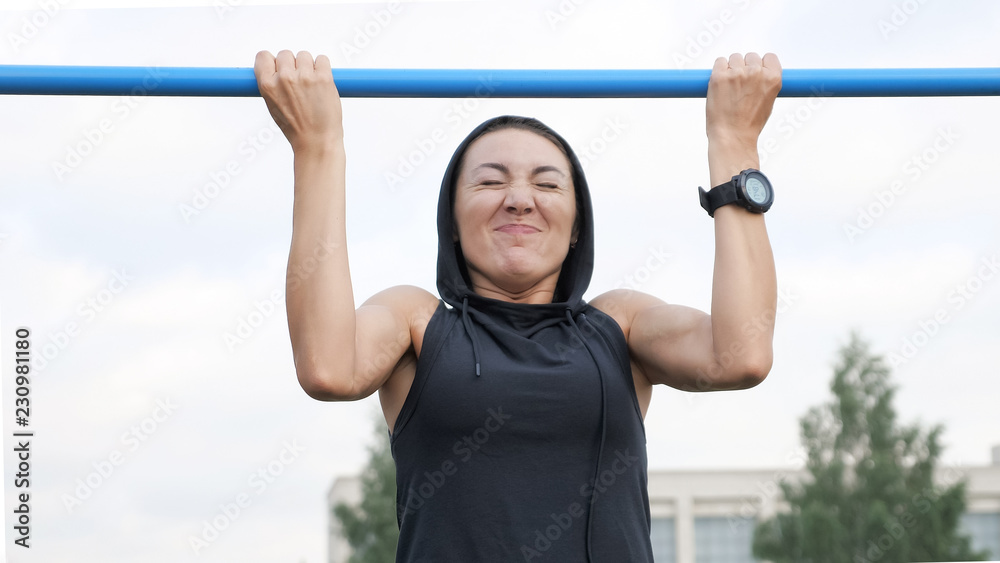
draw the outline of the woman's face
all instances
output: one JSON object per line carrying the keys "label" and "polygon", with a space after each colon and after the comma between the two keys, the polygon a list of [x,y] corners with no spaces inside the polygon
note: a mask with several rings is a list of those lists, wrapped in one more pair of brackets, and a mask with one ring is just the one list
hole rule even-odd
{"label": "woman's face", "polygon": [[465,258],[473,287],[516,297],[539,290],[554,291],[561,267],[571,244],[575,242],[576,199],[569,160],[553,142],[535,133],[519,129],[505,129],[485,134],[468,147],[457,181],[454,202],[455,232]]}

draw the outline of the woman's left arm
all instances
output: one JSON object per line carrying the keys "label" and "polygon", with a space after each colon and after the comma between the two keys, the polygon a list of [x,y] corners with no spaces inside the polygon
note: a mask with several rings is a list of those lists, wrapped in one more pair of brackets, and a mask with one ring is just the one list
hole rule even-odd
{"label": "woman's left arm", "polygon": [[[711,315],[688,307],[668,304],[657,298],[637,292],[618,290],[603,295],[593,301],[594,306],[605,309],[624,326],[633,362],[651,384],[664,383],[683,390],[704,391],[748,388],[760,383],[769,372],[772,364],[772,341],[777,299],[775,266],[763,216],[734,205],[724,205],[714,212],[715,252]],[[781,87],[781,68],[776,55],[748,53],[745,58],[738,54],[716,60],[710,79],[706,104],[706,116],[711,186],[720,185],[747,168],[759,168],[757,141]]]}

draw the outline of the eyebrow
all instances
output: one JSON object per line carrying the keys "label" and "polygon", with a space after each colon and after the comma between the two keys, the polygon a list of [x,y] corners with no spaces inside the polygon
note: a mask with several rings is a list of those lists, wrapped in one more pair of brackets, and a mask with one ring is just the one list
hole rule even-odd
{"label": "eyebrow", "polygon": [[[485,168],[495,169],[505,174],[510,174],[510,169],[505,164],[493,162],[486,162],[477,166],[476,169]],[[566,176],[564,172],[556,166],[548,165],[543,165],[537,167],[532,170],[532,175],[537,175],[546,172],[555,172],[564,177]]]}

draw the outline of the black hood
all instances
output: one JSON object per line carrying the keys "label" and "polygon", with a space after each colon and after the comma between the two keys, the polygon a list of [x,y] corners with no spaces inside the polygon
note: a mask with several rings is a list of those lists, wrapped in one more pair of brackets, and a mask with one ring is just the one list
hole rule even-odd
{"label": "black hood", "polygon": [[464,257],[459,244],[453,237],[453,207],[454,185],[462,159],[469,145],[491,127],[501,130],[506,128],[527,129],[523,126],[507,127],[511,121],[528,120],[558,140],[569,159],[576,196],[578,219],[578,237],[575,246],[570,249],[563,264],[552,303],[543,305],[508,304],[526,313],[525,307],[533,309],[534,315],[550,316],[554,313],[563,318],[568,308],[575,315],[587,305],[582,298],[589,285],[594,264],[593,219],[590,192],[579,161],[567,142],[554,131],[537,120],[513,116],[500,116],[486,121],[474,129],[458,146],[447,168],[441,185],[438,208],[438,235],[439,239],[437,285],[441,298],[452,307],[461,307],[464,300],[477,309],[492,309],[497,307],[511,311],[503,302],[477,295],[472,289]]}

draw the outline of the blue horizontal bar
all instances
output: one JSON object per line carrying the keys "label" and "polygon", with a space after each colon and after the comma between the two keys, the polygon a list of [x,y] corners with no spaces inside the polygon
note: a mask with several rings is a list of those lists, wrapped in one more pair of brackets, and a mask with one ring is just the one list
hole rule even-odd
{"label": "blue horizontal bar", "polygon": [[[698,98],[706,95],[710,70],[610,70],[334,69],[332,74],[342,97],[380,97],[445,98],[468,97],[523,98]],[[245,97],[260,96],[252,68],[67,66],[0,65],[0,94],[41,95],[89,95],[106,96],[129,95]],[[1000,68],[896,68],[892,69],[787,69],[783,71],[781,97],[829,96],[833,97],[1000,96]]]}

